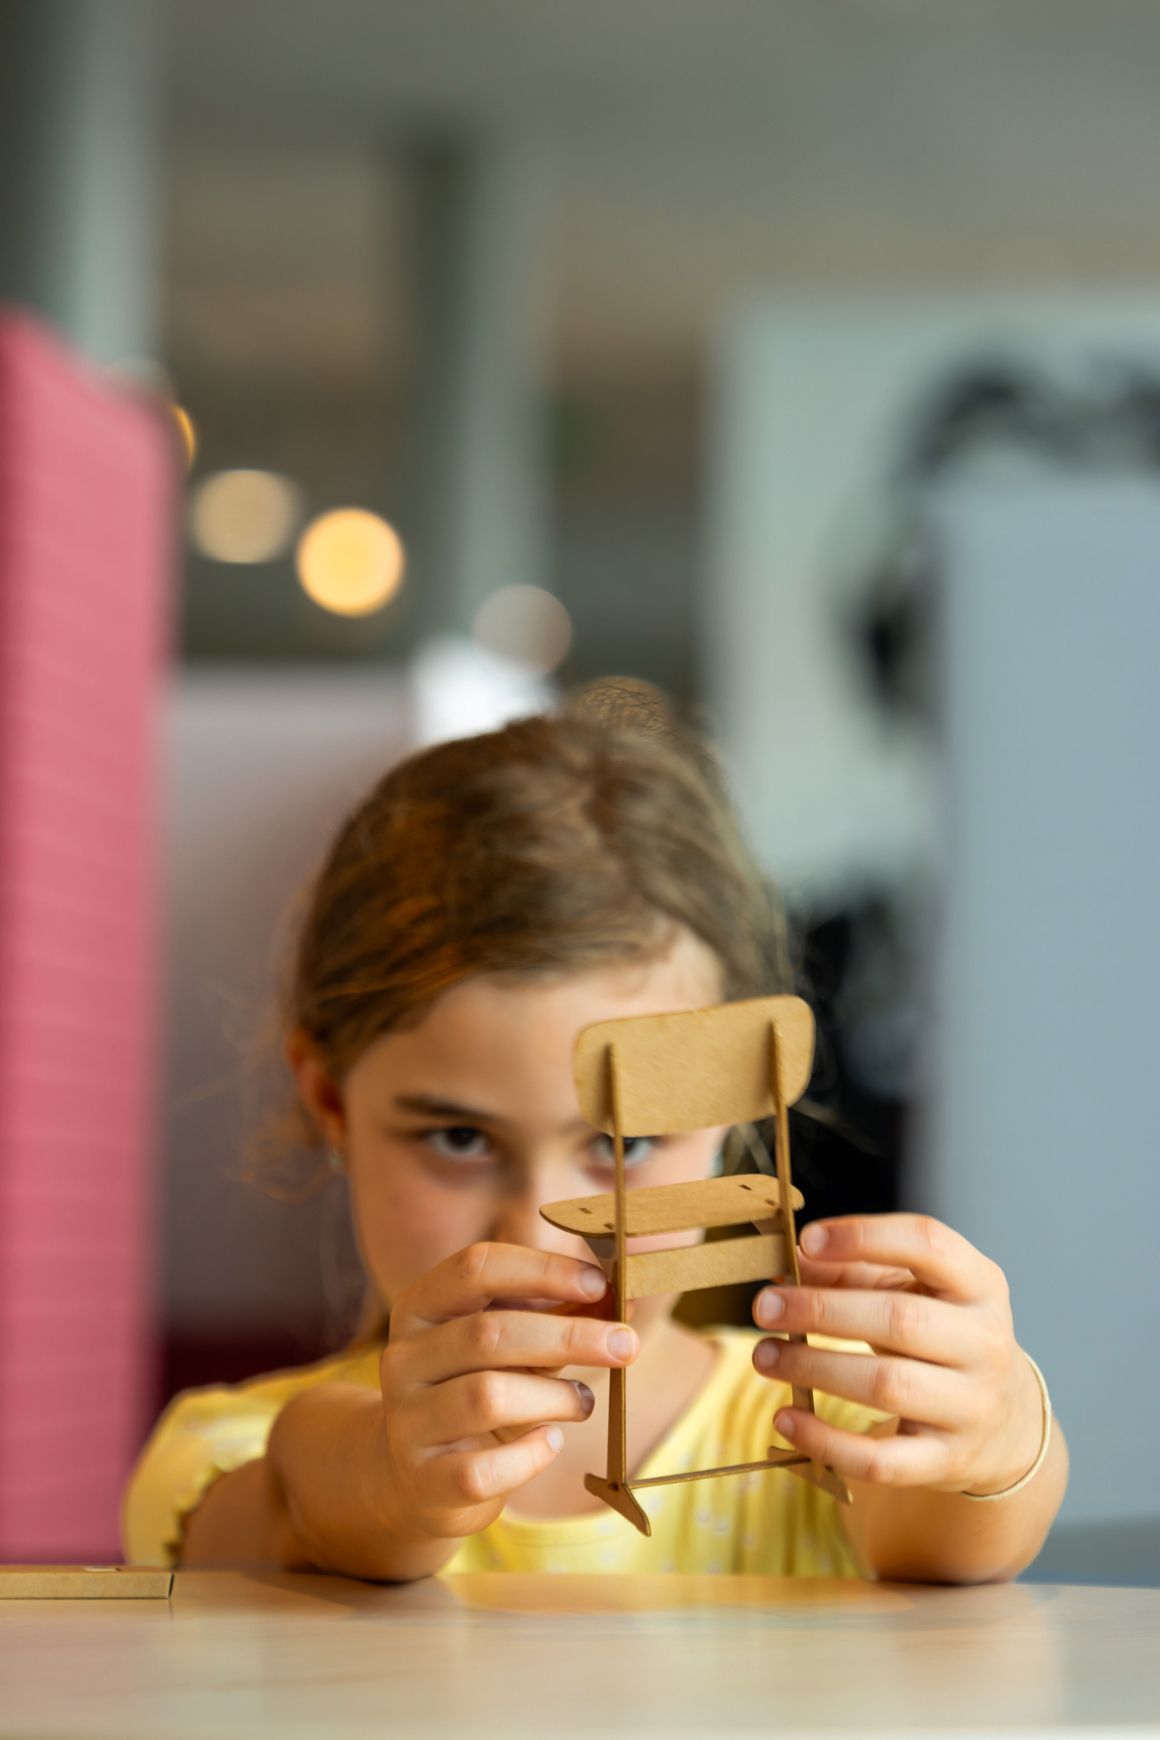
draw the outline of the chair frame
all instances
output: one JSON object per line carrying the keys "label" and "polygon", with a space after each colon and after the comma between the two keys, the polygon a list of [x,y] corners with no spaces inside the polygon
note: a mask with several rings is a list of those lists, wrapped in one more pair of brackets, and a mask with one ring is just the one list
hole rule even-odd
{"label": "chair frame", "polygon": [[[623,1323],[629,1298],[677,1287],[684,1292],[730,1280],[777,1278],[778,1257],[784,1262],[783,1284],[800,1285],[794,1205],[802,1200],[792,1185],[788,1105],[805,1087],[813,1052],[813,1017],[806,1004],[796,997],[774,996],[680,1015],[635,1017],[595,1024],[578,1035],[573,1067],[583,1116],[614,1139],[615,1188],[612,1197],[593,1197],[546,1205],[540,1211],[550,1223],[581,1233],[611,1277],[615,1318]],[[763,1216],[720,1207],[722,1180],[642,1189],[632,1192],[633,1207],[684,1229],[753,1221],[759,1236],[669,1249],[634,1257],[627,1251],[630,1215],[624,1160],[624,1052],[663,1066],[672,1035],[695,1039],[698,1060],[709,1053],[724,1078],[725,1095],[736,1086],[744,1096],[748,1073],[731,1036],[740,1019],[749,1031],[743,1036],[768,1035],[759,1095],[749,1088],[747,1101],[729,1121],[743,1122],[772,1115],[775,1122],[776,1205],[765,1196]],[[630,1480],[627,1469],[627,1367],[610,1369],[607,1467],[604,1475],[586,1474],[584,1486],[646,1535],[652,1534],[649,1518],[633,1494],[644,1488],[781,1467],[817,1484],[841,1502],[850,1503],[850,1492],[838,1475],[798,1450],[771,1445],[764,1460]],[[792,1027],[797,1043],[794,1093],[787,1090],[787,1043]],[[793,1388],[793,1405],[814,1412],[813,1389]],[[701,1116],[701,1123],[677,1122],[658,1134],[710,1125],[718,1120]],[[701,1042],[725,1037],[726,1049]],[[611,1240],[603,1236],[611,1206]],[[700,1025],[680,1030],[680,1023],[692,1020]],[[726,1254],[706,1262],[706,1251]],[[589,1232],[584,1220],[601,1223]],[[592,1069],[597,1056],[604,1067]]]}

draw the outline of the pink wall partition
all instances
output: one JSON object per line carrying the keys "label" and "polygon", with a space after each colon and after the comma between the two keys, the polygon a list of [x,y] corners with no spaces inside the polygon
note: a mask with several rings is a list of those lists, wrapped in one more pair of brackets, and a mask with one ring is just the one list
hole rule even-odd
{"label": "pink wall partition", "polygon": [[0,312],[0,1560],[116,1559],[118,1493],[144,1429],[152,1381],[157,931],[157,706],[169,635],[173,446],[157,416],[113,391],[25,316]]}

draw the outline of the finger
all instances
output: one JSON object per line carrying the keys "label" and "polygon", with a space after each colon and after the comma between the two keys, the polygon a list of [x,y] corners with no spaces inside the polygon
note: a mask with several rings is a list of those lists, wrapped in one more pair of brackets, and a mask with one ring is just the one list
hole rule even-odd
{"label": "finger", "polygon": [[603,1298],[608,1282],[599,1266],[557,1253],[516,1245],[482,1241],[460,1250],[440,1263],[399,1296],[391,1316],[391,1336],[405,1336],[421,1328],[484,1310],[496,1300],[559,1301],[582,1304]]}
{"label": "finger", "polygon": [[951,1461],[944,1441],[933,1433],[879,1437],[869,1433],[855,1433],[836,1428],[817,1416],[798,1409],[782,1409],[775,1418],[775,1430],[793,1446],[844,1477],[879,1485],[910,1486],[932,1485],[945,1478]]}
{"label": "finger", "polygon": [[875,1408],[887,1415],[945,1429],[957,1429],[973,1420],[968,1383],[955,1371],[919,1360],[825,1350],[804,1344],[771,1340],[760,1342],[754,1352],[754,1365],[762,1374],[798,1388],[811,1388]]}
{"label": "finger", "polygon": [[511,1442],[474,1451],[458,1451],[434,1458],[426,1464],[423,1488],[424,1501],[434,1508],[454,1509],[485,1502],[515,1491],[533,1479],[554,1461],[563,1443],[563,1432],[558,1425],[541,1426]]}
{"label": "finger", "polygon": [[805,1285],[867,1289],[892,1288],[898,1290],[914,1286],[915,1280],[910,1270],[865,1262],[825,1262],[808,1256],[803,1252],[799,1252],[799,1276]]}
{"label": "finger", "polygon": [[810,1257],[845,1263],[863,1262],[907,1268],[921,1283],[940,1296],[971,1302],[990,1298],[1004,1283],[1001,1270],[960,1234],[931,1216],[907,1213],[844,1217],[811,1224],[802,1234],[803,1248]]}
{"label": "finger", "polygon": [[754,1300],[754,1318],[760,1327],[793,1334],[810,1333],[866,1342],[877,1349],[926,1360],[942,1366],[968,1366],[977,1355],[977,1328],[972,1314],[959,1306],[909,1291],[867,1291],[789,1286],[763,1289]]}
{"label": "finger", "polygon": [[[608,1323],[620,1323],[615,1314],[615,1297],[610,1291],[604,1298],[593,1303],[579,1306],[568,1304],[552,1307],[543,1313],[548,1316],[570,1316]],[[638,1300],[630,1299],[625,1302],[624,1323],[631,1327],[636,1312]],[[545,1368],[545,1375],[556,1376],[558,1368]]]}
{"label": "finger", "polygon": [[421,1420],[417,1411],[413,1430],[419,1442],[438,1452],[464,1438],[555,1421],[578,1422],[588,1418],[596,1404],[592,1390],[583,1383],[536,1376],[521,1372],[488,1370],[469,1374],[433,1387],[424,1394]]}
{"label": "finger", "polygon": [[528,1311],[495,1310],[453,1319],[393,1345],[389,1342],[383,1360],[391,1367],[395,1392],[404,1394],[416,1387],[439,1383],[472,1372],[525,1366],[550,1371],[575,1366],[616,1367],[630,1364],[640,1350],[636,1332],[623,1324]]}

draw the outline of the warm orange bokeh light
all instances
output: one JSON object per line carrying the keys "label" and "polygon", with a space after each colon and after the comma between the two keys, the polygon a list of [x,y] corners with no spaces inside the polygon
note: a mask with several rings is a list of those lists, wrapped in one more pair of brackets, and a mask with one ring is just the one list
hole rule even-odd
{"label": "warm orange bokeh light", "polygon": [[184,455],[187,471],[192,469],[197,454],[197,439],[195,426],[189,412],[182,406],[174,402],[169,405],[182,451]]}
{"label": "warm orange bokeh light", "polygon": [[297,548],[297,566],[300,583],[311,599],[329,612],[349,616],[369,615],[387,604],[400,587],[406,560],[402,544],[394,529],[380,517],[366,510],[345,507],[320,516],[304,531]]}

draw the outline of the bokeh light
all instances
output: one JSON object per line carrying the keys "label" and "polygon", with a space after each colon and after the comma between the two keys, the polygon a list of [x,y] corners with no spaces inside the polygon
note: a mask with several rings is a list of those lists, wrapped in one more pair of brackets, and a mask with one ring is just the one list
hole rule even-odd
{"label": "bokeh light", "polygon": [[320,516],[309,525],[298,542],[297,566],[300,583],[309,597],[326,610],[344,616],[369,615],[385,606],[399,589],[405,569],[405,553],[397,533],[384,519],[366,510],[343,507]]}
{"label": "bokeh light", "polygon": [[171,401],[170,408],[187,471],[193,468],[197,451],[197,439],[196,430],[192,417],[184,407]]}
{"label": "bokeh light", "polygon": [[572,640],[572,620],[559,600],[542,588],[526,585],[510,585],[493,592],[481,605],[474,619],[473,634],[477,643],[544,675],[557,667],[566,655]]}
{"label": "bokeh light", "polygon": [[288,549],[300,514],[299,492],[287,478],[262,470],[237,469],[216,473],[204,479],[193,492],[190,508],[190,533],[195,546],[205,555],[226,563],[260,563],[274,560]]}

